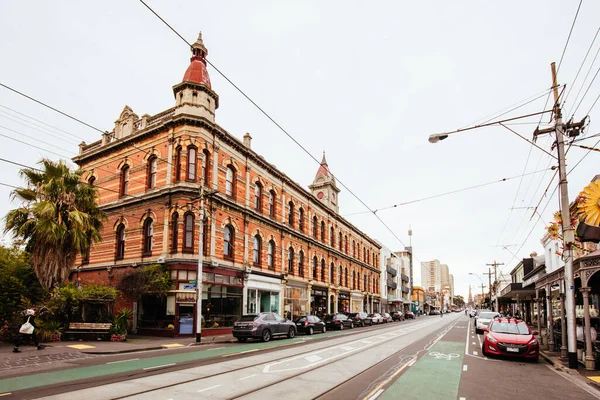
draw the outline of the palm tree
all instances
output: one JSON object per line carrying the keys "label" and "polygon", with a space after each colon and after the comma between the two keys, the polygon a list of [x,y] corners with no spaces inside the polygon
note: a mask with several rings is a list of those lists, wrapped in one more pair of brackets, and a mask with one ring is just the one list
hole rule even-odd
{"label": "palm tree", "polygon": [[66,281],[78,253],[83,254],[89,251],[92,244],[101,240],[99,232],[106,217],[103,211],[99,209],[96,203],[97,188],[81,181],[82,170],[71,171],[64,161],[55,162],[44,158],[40,163],[43,169],[22,169],[19,174],[26,179],[27,187],[15,189],[12,193],[12,199],[21,202],[21,207],[12,210],[5,216],[5,233],[12,232],[13,237],[24,241],[31,256],[31,261],[41,285],[49,289]]}

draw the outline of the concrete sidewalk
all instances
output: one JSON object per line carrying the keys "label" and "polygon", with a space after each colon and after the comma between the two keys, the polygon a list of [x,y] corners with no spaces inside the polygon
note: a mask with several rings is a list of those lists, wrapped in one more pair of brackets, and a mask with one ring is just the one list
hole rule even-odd
{"label": "concrete sidewalk", "polygon": [[554,352],[546,350],[540,350],[540,357],[541,357],[551,364],[558,370],[570,375],[574,379],[579,381],[584,384],[595,388],[596,389],[600,390],[600,371],[596,370],[590,371],[586,370],[584,366],[580,364],[578,369],[570,369],[568,366],[568,361],[560,358],[560,352]]}

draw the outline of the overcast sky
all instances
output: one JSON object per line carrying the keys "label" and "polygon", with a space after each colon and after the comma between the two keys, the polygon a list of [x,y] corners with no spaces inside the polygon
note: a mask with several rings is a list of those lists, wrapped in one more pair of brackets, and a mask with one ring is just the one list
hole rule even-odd
{"label": "overcast sky", "polygon": [[[191,43],[202,30],[210,61],[294,136],[318,160],[325,149],[331,172],[373,210],[513,177],[517,178],[377,212],[399,238],[402,244],[370,213],[355,215],[367,209],[343,187],[340,196],[340,212],[354,224],[393,250],[402,250],[409,242],[407,231],[412,226],[416,284],[420,282],[420,262],[436,259],[448,265],[455,278],[456,293],[467,296],[468,286],[481,283],[470,272],[482,274],[493,261],[503,262],[505,275],[533,251],[544,253],[540,240],[558,207],[557,179],[550,183],[552,171],[538,172],[554,165],[550,157],[500,126],[458,133],[437,144],[428,143],[428,135],[468,126],[523,100],[540,98],[501,117],[505,118],[542,111],[551,85],[550,62],[560,60],[579,0],[379,2],[349,1],[212,1],[147,2]],[[137,0],[92,2],[68,1],[1,2],[0,7],[0,82],[30,95],[103,130],[111,130],[123,107],[128,104],[138,115],[155,114],[175,105],[171,87],[180,82],[189,63],[190,52],[184,43]],[[77,154],[79,141],[98,141],[100,134],[0,87],[0,158],[33,166],[43,157],[66,159]],[[253,135],[253,149],[306,188],[312,181],[319,166],[213,69],[209,68],[212,86],[221,98],[216,117],[218,124],[240,139],[246,131]],[[600,66],[600,58],[591,64],[600,47],[598,37],[576,81],[575,77],[599,27],[600,1],[586,0],[582,5],[558,75],[559,83],[566,84],[565,116],[570,117],[583,97],[574,119],[582,120],[600,93],[600,77],[582,97]],[[592,152],[568,175],[571,200],[600,172],[598,153]],[[20,186],[19,167],[1,161],[1,183]],[[532,117],[509,127],[529,139],[541,117]],[[17,205],[10,202],[10,187],[0,186],[0,216]],[[587,136],[600,132],[600,103],[592,109]],[[566,156],[571,169],[588,151],[573,147]],[[7,107],[63,130],[35,126]],[[537,143],[550,152],[551,137],[541,137]],[[528,208],[540,203],[541,222]],[[598,137],[582,142],[593,147]],[[543,117],[540,126],[546,127],[550,117]],[[33,144],[40,150],[13,139]]]}

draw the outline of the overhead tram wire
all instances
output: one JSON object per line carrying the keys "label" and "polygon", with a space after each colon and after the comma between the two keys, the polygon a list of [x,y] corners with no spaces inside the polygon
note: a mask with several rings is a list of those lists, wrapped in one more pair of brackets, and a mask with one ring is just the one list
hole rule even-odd
{"label": "overhead tram wire", "polygon": [[[548,169],[540,170],[527,173],[524,174],[496,180],[481,184],[476,185],[439,194],[431,196],[421,198],[380,208],[374,211],[377,212],[399,207],[402,206],[436,198],[465,191],[474,189],[498,183],[506,182],[506,181],[514,179],[547,171],[549,168]],[[369,211],[364,211],[344,215],[349,216],[364,214],[369,213]]]}
{"label": "overhead tram wire", "polygon": [[0,181],[0,185],[16,189],[18,189],[18,187],[16,186],[1,182]]}
{"label": "overhead tram wire", "polygon": [[577,20],[578,16],[583,0],[580,0],[577,10],[575,15],[566,41],[560,58],[557,70],[557,75],[560,70],[562,63],[565,54],[571,37],[575,24]]}
{"label": "overhead tram wire", "polygon": [[[590,65],[582,83],[579,89],[574,101],[573,100],[573,105],[575,105],[579,99],[581,92],[585,86],[587,79],[589,75],[593,69],[596,60],[600,54],[600,45]],[[568,115],[574,116],[574,112],[572,113],[571,114],[572,106],[569,112],[565,114]]]}
{"label": "overhead tram wire", "polygon": [[[2,115],[0,114],[0,117],[19,124],[30,129],[37,131],[41,133],[52,137],[58,140],[68,144],[77,146],[79,144],[76,142],[70,141],[61,136],[57,133],[40,129],[34,126],[30,125],[29,121],[22,119],[21,120],[10,118],[14,115],[8,114],[10,116]],[[0,113],[4,111],[0,110]]]}
{"label": "overhead tram wire", "polygon": [[574,115],[577,111],[583,102],[587,94],[590,89],[596,78],[600,72],[600,68],[598,68],[598,69],[587,88],[574,111],[573,111],[572,115]]}
{"label": "overhead tram wire", "polygon": [[29,146],[58,156],[60,157],[69,158],[69,157],[63,154],[60,154],[55,152],[26,142],[0,133],[0,136],[9,139]]}
{"label": "overhead tram wire", "polygon": [[[255,107],[287,136],[311,158],[318,164],[320,165],[320,161],[316,158],[285,129],[272,117],[253,100],[218,68],[213,63],[206,59],[207,64],[209,65]],[[328,172],[336,179],[339,184],[343,187],[378,219],[395,238],[405,247],[407,247],[405,243],[382,221],[370,207],[347,186],[327,168]],[[192,45],[181,35],[146,3],[142,0],[138,0],[170,29],[189,47]]]}
{"label": "overhead tram wire", "polygon": [[19,115],[23,117],[25,117],[55,130],[63,133],[76,139],[83,141],[87,140],[86,139],[82,137],[62,129],[54,126],[43,121],[37,119],[27,114],[18,111],[4,105],[0,104],[0,107],[10,111]]}
{"label": "overhead tram wire", "polygon": [[599,27],[591,43],[581,64],[577,72],[575,77],[571,83],[571,85],[564,99],[563,98],[562,106],[564,107],[565,104],[578,78],[580,73],[584,66],[588,56],[598,35],[600,32],[600,27]]}

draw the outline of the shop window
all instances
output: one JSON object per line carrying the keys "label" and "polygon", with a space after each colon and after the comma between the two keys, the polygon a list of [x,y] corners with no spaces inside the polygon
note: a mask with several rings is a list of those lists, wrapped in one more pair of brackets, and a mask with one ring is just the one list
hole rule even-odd
{"label": "shop window", "polygon": [[235,240],[233,227],[230,225],[226,225],[224,229],[224,236],[223,257],[229,259],[233,259],[234,255],[234,244]]}
{"label": "shop window", "polygon": [[152,218],[146,218],[143,225],[143,256],[150,256],[152,253],[153,231],[153,222]]}

